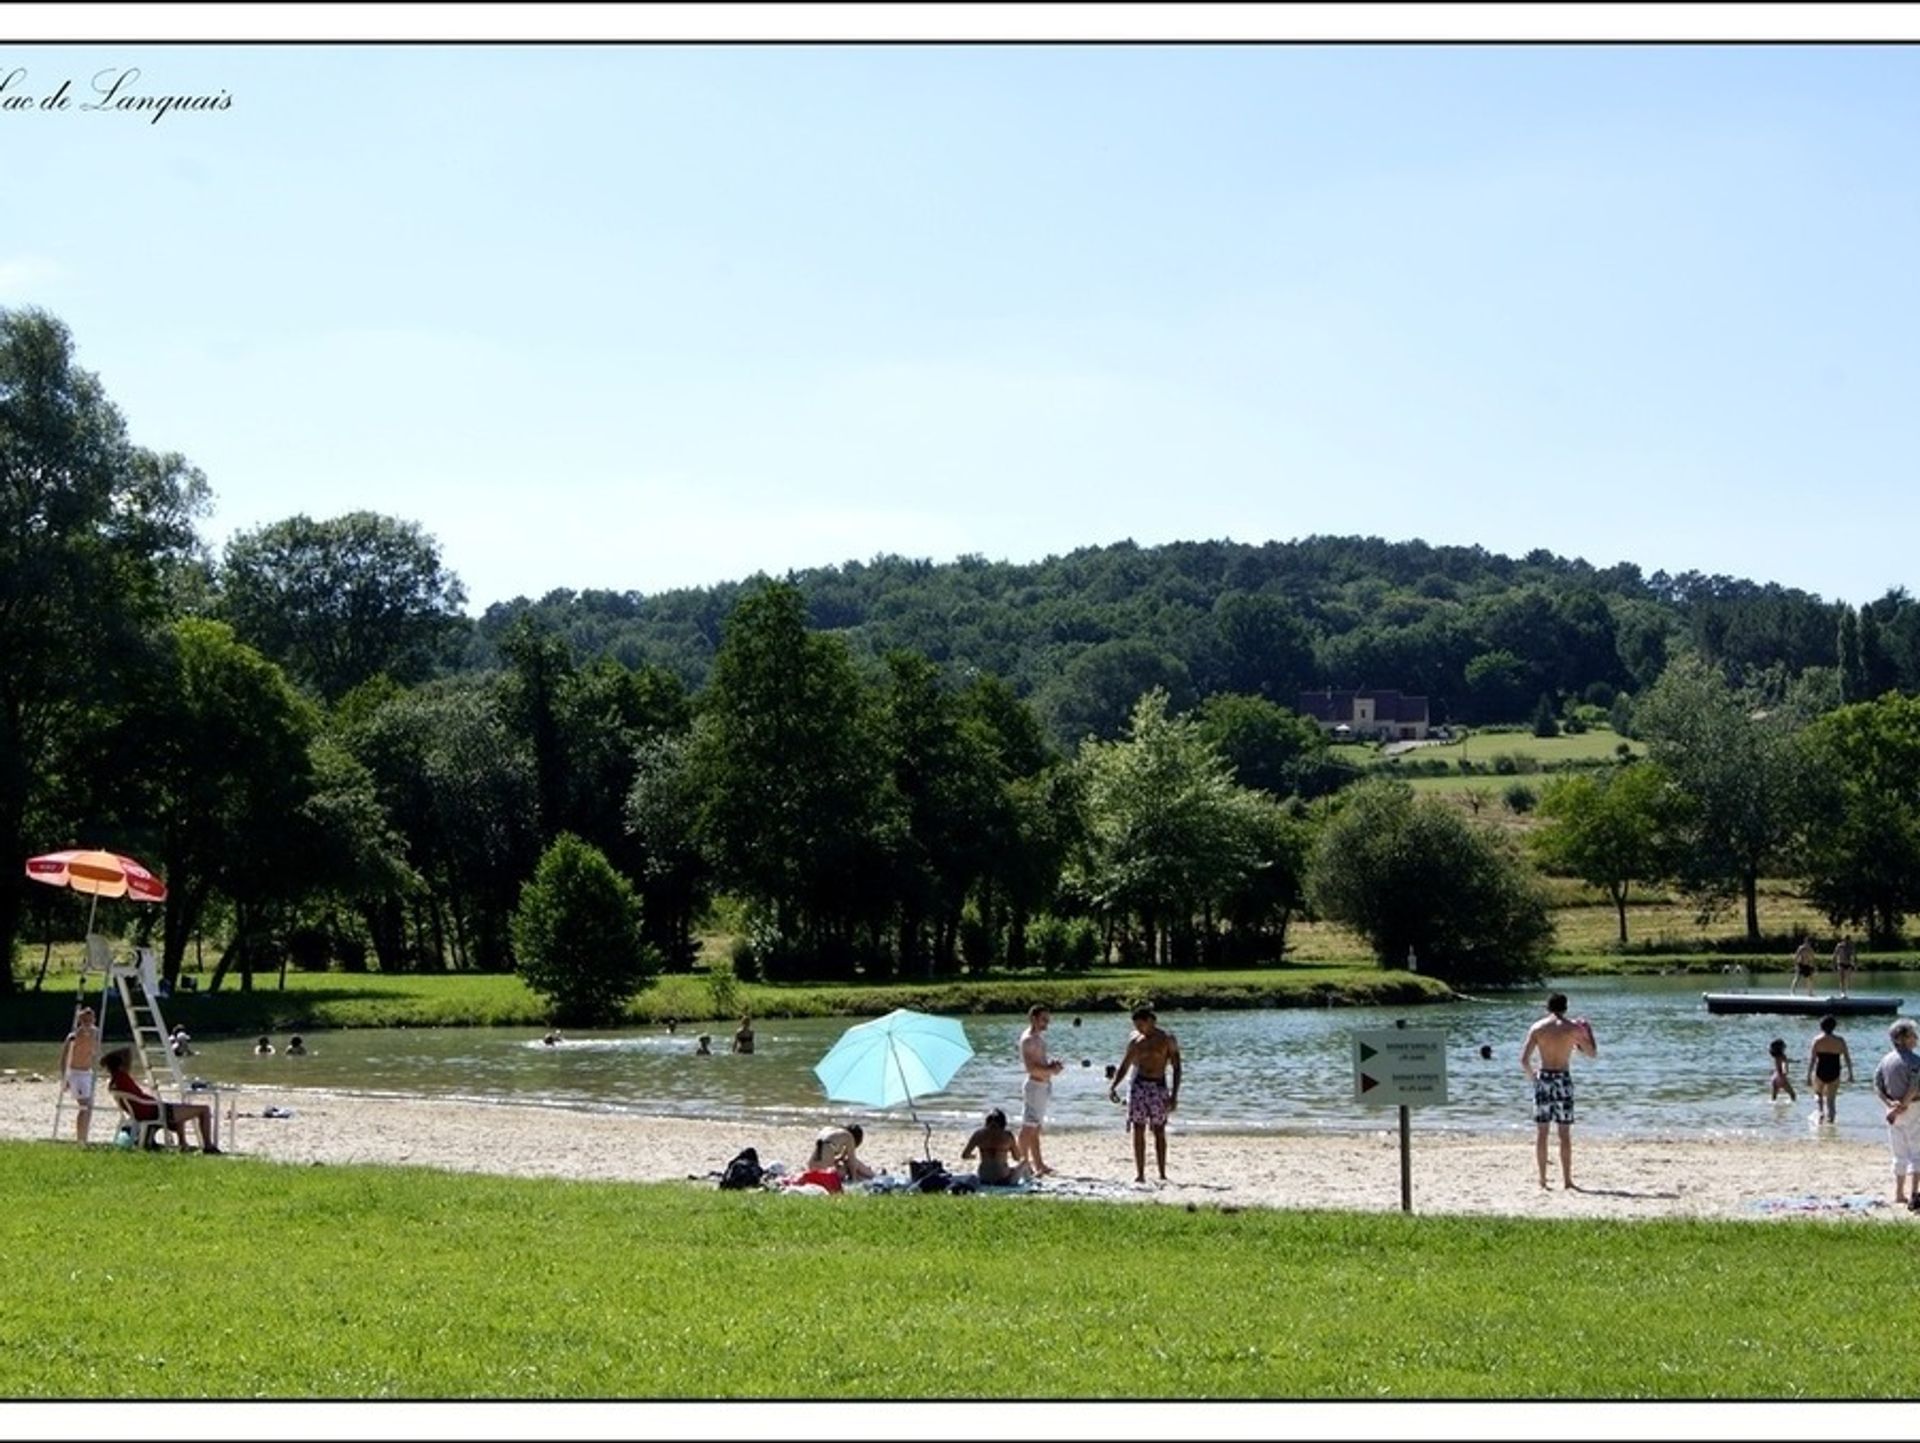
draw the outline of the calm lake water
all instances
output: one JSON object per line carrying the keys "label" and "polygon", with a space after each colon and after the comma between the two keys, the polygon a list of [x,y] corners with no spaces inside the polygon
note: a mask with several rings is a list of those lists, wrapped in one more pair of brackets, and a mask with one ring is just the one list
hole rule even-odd
{"label": "calm lake water", "polygon": [[[1601,1056],[1575,1061],[1579,1127],[1586,1133],[1621,1136],[1834,1136],[1879,1142],[1885,1131],[1871,1091],[1870,1072],[1886,1049],[1887,1016],[1841,1019],[1855,1055],[1856,1083],[1842,1086],[1835,1129],[1813,1126],[1811,1093],[1801,1083],[1815,1018],[1708,1015],[1700,996],[1717,978],[1582,979],[1494,999],[1425,1007],[1163,1013],[1160,1024],[1179,1038],[1187,1066],[1178,1125],[1192,1131],[1365,1131],[1396,1126],[1397,1112],[1353,1100],[1352,1032],[1395,1025],[1445,1031],[1449,1103],[1415,1110],[1417,1130],[1530,1131],[1532,1094],[1517,1066],[1518,1049],[1546,991],[1557,985],[1595,1028]],[[713,1032],[717,1056],[694,1056],[695,1032],[572,1033],[562,1045],[547,1048],[536,1033],[494,1028],[354,1030],[309,1034],[310,1056],[255,1057],[251,1039],[196,1039],[192,1075],[274,1093],[261,1099],[296,1107],[300,1087],[378,1094],[416,1094],[677,1116],[807,1122],[861,1113],[825,1101],[811,1069],[851,1020],[756,1020],[756,1054],[728,1055],[729,1028]],[[1131,1026],[1120,1014],[1066,1013],[1053,1019],[1051,1049],[1069,1065],[1057,1082],[1050,1125],[1064,1129],[1119,1128],[1122,1111],[1107,1100],[1104,1067],[1118,1062]],[[990,1105],[1004,1106],[1017,1124],[1020,1082],[1015,1049],[1024,1016],[988,1015],[963,1019],[976,1053],[945,1092],[919,1102],[920,1115],[944,1129],[970,1128]],[[1786,1039],[1799,1102],[1770,1102],[1768,1040]],[[55,1045],[0,1044],[0,1067],[52,1072]],[[1920,974],[1874,975],[1863,990],[1907,999],[1902,1013],[1920,1012]],[[1786,980],[1767,977],[1757,990],[1781,990]]]}

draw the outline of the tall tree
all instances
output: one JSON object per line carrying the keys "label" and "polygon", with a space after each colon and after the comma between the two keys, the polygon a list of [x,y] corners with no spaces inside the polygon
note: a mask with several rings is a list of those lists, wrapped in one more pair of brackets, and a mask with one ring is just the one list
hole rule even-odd
{"label": "tall tree", "polygon": [[1814,776],[1802,862],[1809,896],[1833,922],[1863,926],[1876,947],[1896,944],[1904,918],[1920,910],[1920,699],[1891,695],[1841,708],[1814,721],[1804,734]]}
{"label": "tall tree", "polygon": [[1688,654],[1671,663],[1661,678],[1635,705],[1634,726],[1648,744],[1650,758],[1663,766],[1690,803],[1691,827],[1682,854],[1682,882],[1705,899],[1738,894],[1744,903],[1747,942],[1759,945],[1758,882],[1766,868],[1780,861],[1803,812],[1802,755],[1796,743],[1797,713],[1788,705],[1766,706],[1730,685],[1719,668]]}
{"label": "tall tree", "polygon": [[[138,636],[162,611],[167,574],[189,558],[197,547],[191,523],[207,498],[204,478],[179,456],[138,449],[95,375],[75,365],[71,335],[60,322],[40,310],[0,310],[0,850],[17,859],[65,840],[28,835],[28,818],[49,808],[49,782],[67,771],[64,754],[90,717],[113,702],[121,686],[123,659],[140,655]],[[12,948],[21,917],[23,883],[17,861],[0,889],[0,996],[13,991]]]}
{"label": "tall tree", "polygon": [[1088,741],[1077,760],[1085,781],[1089,844],[1079,883],[1097,911],[1118,924],[1135,926],[1148,960],[1195,962],[1211,939],[1211,922],[1259,864],[1256,817],[1261,796],[1234,783],[1227,762],[1205,741],[1195,720],[1170,716],[1167,694],[1156,689],[1139,700],[1125,736],[1114,742]]}
{"label": "tall tree", "polygon": [[219,576],[224,612],[241,638],[281,664],[289,674],[331,702],[378,673],[406,683],[429,675],[437,649],[466,623],[459,610],[467,598],[460,580],[442,565],[438,544],[415,524],[361,510],[324,521],[300,515],[234,536],[227,546]]}
{"label": "tall tree", "polygon": [[[162,964],[169,979],[177,976],[187,944],[199,928],[208,902],[218,895],[232,904],[236,921],[227,956],[240,962],[247,982],[260,938],[254,930],[272,906],[306,886],[306,811],[315,791],[309,750],[319,723],[312,706],[297,695],[276,666],[236,640],[226,624],[188,618],[173,625],[165,682],[128,721],[146,739],[147,765],[138,773],[161,836],[159,855],[169,885]],[[226,975],[225,958],[214,982]]]}
{"label": "tall tree", "polygon": [[875,719],[842,640],[808,631],[804,599],[791,584],[769,583],[744,598],[728,620],[709,686],[701,698],[690,760],[702,795],[698,829],[722,883],[754,903],[771,931],[775,965],[810,965],[830,950],[851,957],[860,925],[876,923],[887,909],[862,880],[882,872],[899,819],[876,737]]}

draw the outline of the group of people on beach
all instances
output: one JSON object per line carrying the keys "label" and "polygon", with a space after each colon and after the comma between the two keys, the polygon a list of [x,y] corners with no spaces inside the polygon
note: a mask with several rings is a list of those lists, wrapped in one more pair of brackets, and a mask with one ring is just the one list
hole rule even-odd
{"label": "group of people on beach", "polygon": [[[1050,1008],[1037,1004],[1029,1009],[1027,1026],[1020,1035],[1017,1050],[1023,1077],[1020,1128],[1014,1133],[1003,1108],[992,1107],[963,1147],[962,1160],[977,1161],[977,1179],[982,1186],[1014,1186],[1055,1172],[1044,1160],[1042,1138],[1055,1080],[1067,1064],[1051,1054],[1046,1036],[1052,1021]],[[1120,1062],[1106,1068],[1110,1101],[1121,1104],[1120,1087],[1128,1083],[1126,1124],[1132,1134],[1137,1183],[1146,1183],[1146,1139],[1151,1132],[1159,1180],[1167,1181],[1167,1124],[1177,1106],[1183,1066],[1177,1038],[1159,1027],[1156,1011],[1144,1004],[1132,1012],[1133,1029]],[[802,1175],[829,1170],[845,1181],[871,1180],[876,1171],[857,1155],[865,1134],[858,1124],[848,1123],[820,1132]]]}
{"label": "group of people on beach", "polygon": [[[1567,1018],[1568,998],[1558,991],[1547,998],[1546,1015],[1531,1026],[1522,1047],[1519,1063],[1534,1085],[1537,1172],[1540,1188],[1548,1188],[1549,1128],[1557,1128],[1563,1188],[1573,1189],[1571,1128],[1574,1118],[1571,1060],[1576,1053],[1597,1057],[1597,1044],[1586,1018]],[[1875,1094],[1883,1108],[1893,1173],[1895,1203],[1920,1213],[1920,1102],[1920,1023],[1902,1017],[1887,1029],[1891,1046],[1872,1075]],[[1806,1079],[1813,1089],[1821,1121],[1834,1123],[1836,1101],[1843,1071],[1847,1082],[1854,1081],[1853,1061],[1846,1040],[1838,1034],[1836,1015],[1822,1016],[1806,1057]],[[1787,1044],[1778,1037],[1768,1045],[1773,1067],[1769,1090],[1776,1100],[1783,1090],[1790,1100],[1798,1100],[1787,1072]]]}

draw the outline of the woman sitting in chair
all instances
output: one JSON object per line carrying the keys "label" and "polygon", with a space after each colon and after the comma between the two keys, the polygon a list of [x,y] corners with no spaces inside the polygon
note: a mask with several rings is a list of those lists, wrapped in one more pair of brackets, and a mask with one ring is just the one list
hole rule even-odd
{"label": "woman sitting in chair", "polygon": [[145,1090],[131,1074],[132,1050],[123,1047],[105,1054],[100,1063],[107,1072],[109,1093],[136,1123],[155,1122],[175,1135],[180,1150],[186,1150],[185,1126],[191,1122],[197,1129],[203,1153],[218,1154],[220,1150],[213,1144],[211,1108],[205,1104],[173,1103],[156,1098]]}

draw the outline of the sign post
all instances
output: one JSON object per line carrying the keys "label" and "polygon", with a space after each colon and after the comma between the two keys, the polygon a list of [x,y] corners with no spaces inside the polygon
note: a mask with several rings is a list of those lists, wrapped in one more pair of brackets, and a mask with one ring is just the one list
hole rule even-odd
{"label": "sign post", "polygon": [[1423,1104],[1444,1104],[1447,1100],[1444,1032],[1436,1029],[1408,1030],[1402,1020],[1391,1030],[1354,1032],[1355,1100],[1370,1105],[1397,1105],[1399,1116],[1401,1197],[1403,1212],[1412,1212],[1410,1107]]}

